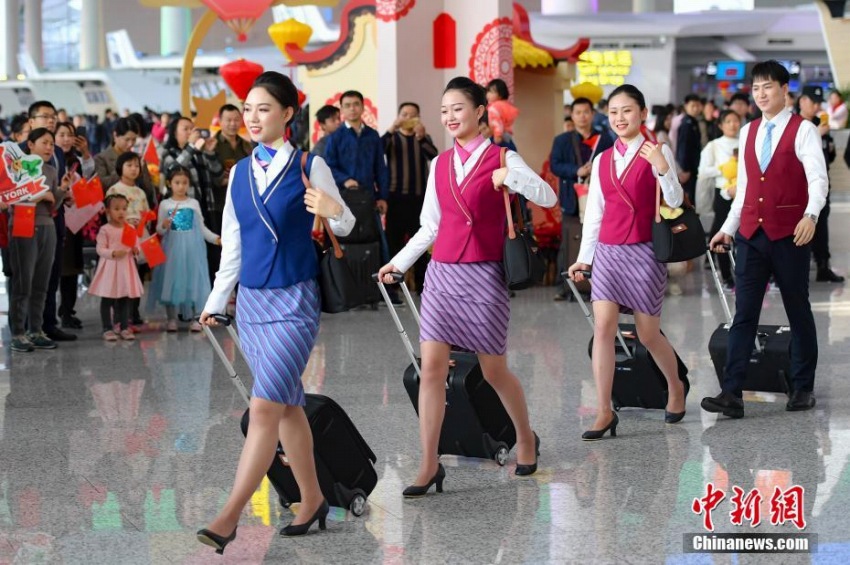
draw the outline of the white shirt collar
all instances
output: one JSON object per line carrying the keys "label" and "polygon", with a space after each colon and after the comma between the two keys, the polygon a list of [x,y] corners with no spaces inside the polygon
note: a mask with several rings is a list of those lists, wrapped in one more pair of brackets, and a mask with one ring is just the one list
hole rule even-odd
{"label": "white shirt collar", "polygon": [[277,150],[267,169],[265,171],[257,160],[256,157],[259,147],[255,147],[252,153],[251,161],[254,174],[254,178],[258,181],[258,187],[264,187],[259,191],[262,193],[267,184],[277,177],[286,165],[294,149],[288,140]]}

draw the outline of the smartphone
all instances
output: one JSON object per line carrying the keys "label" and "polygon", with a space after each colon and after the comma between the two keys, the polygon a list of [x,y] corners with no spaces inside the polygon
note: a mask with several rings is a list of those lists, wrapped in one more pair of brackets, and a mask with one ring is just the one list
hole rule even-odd
{"label": "smartphone", "polygon": [[200,136],[202,139],[206,139],[210,138],[211,133],[209,129],[199,129]]}
{"label": "smartphone", "polygon": [[80,126],[76,128],[76,136],[86,138],[87,140],[87,131],[86,126]]}

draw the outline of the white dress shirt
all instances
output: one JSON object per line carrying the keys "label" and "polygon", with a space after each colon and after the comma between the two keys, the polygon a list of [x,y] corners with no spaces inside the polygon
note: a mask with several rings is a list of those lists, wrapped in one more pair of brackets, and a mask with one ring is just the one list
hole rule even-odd
{"label": "white dress shirt", "polygon": [[[230,190],[237,167],[231,168],[224,211],[221,237],[222,249],[220,265],[212,291],[204,308],[206,313],[223,313],[230,295],[238,281],[241,264],[241,243],[240,226],[232,200],[232,191]],[[355,223],[355,218],[342,199],[340,195],[330,169],[321,157],[315,156],[312,161],[309,178],[312,186],[323,191],[343,206],[344,211],[340,219],[330,219],[330,227],[335,234],[344,236],[350,233]],[[256,148],[249,158],[257,189],[260,195],[264,194],[269,185],[285,167],[293,150],[288,141],[277,152],[265,171],[255,158]],[[300,162],[293,162],[291,166],[300,168]]]}
{"label": "white dress shirt", "polygon": [[713,179],[715,188],[719,190],[722,197],[727,201],[732,199],[725,187],[727,179],[724,177],[720,167],[725,164],[733,157],[734,153],[738,148],[739,138],[733,138],[724,136],[711,141],[702,149],[698,173],[699,179]]}
{"label": "white dress shirt", "polygon": [[[390,262],[400,272],[406,272],[436,240],[441,214],[435,179],[435,171],[439,157],[432,160],[424,198],[423,208],[420,217],[420,228],[407,244]],[[513,193],[521,194],[534,203],[546,208],[554,206],[557,202],[557,197],[552,187],[535,173],[516,152],[508,150],[506,154],[506,165],[508,172],[504,184]],[[477,162],[492,143],[487,140],[473,151],[465,163],[462,163],[456,151],[452,151],[453,165],[458,185],[474,169]]]}
{"label": "white dress shirt", "polygon": [[[591,265],[598,242],[605,205],[605,201],[600,179],[600,155],[593,160],[589,190],[583,225],[581,244],[577,262]],[[672,207],[679,207],[683,201],[683,190],[679,181],[675,157],[671,149],[666,145],[661,145],[662,153],[668,164],[669,170],[665,175],[659,175],[654,165],[652,170],[660,183],[664,199]],[[614,148],[612,149],[616,175],[620,178],[628,164],[634,159],[641,159],[637,152],[646,140],[643,136],[638,136],[629,145],[623,156]]]}
{"label": "white dress shirt", "polygon": [[[829,185],[821,138],[816,127],[811,121],[803,120],[798,129],[794,144],[796,156],[802,163],[808,183],[809,198],[805,213],[818,216],[826,201]],[[746,155],[745,149],[751,123],[742,128],[739,139],[739,159],[736,195],[729,214],[720,231],[731,236],[735,234],[740,226],[742,209],[747,188]],[[775,125],[771,135],[771,156],[774,153],[792,115],[788,108],[784,109],[771,120]],[[756,156],[760,155],[766,133],[766,120],[762,119],[756,133],[754,149]]]}

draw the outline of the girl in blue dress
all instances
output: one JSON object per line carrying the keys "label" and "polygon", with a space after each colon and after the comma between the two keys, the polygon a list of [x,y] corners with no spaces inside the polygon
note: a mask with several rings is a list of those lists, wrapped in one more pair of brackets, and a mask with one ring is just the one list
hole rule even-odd
{"label": "girl in blue dress", "polygon": [[220,514],[198,534],[199,541],[221,552],[235,536],[239,516],[271,465],[278,441],[282,443],[302,497],[295,521],[280,531],[283,536],[304,535],[315,521],[324,530],[328,507],[317,480],[313,450],[313,438],[304,409],[306,402],[301,379],[319,330],[320,296],[317,280],[318,262],[311,234],[314,215],[330,219],[330,228],[338,235],[348,235],[356,220],[341,199],[330,170],[321,157],[308,156],[305,172],[313,188],[305,188],[301,170],[302,152],[293,148],[284,135],[298,108],[298,92],[288,77],[272,71],[260,75],[245,100],[243,118],[252,139],[258,144],[251,156],[241,159],[231,170],[223,218],[221,263],[212,292],[200,318],[201,323],[216,326],[214,315],[224,312],[230,294],[238,281],[237,319],[243,351],[254,376],[250,413],[251,420],[230,496]]}
{"label": "girl in blue dress", "polygon": [[[200,206],[197,200],[188,196],[191,179],[189,170],[177,164],[168,171],[167,184],[172,196],[160,203],[156,231],[162,239],[166,262],[154,269],[147,307],[152,310],[160,304],[166,307],[168,332],[177,332],[178,311],[184,319],[193,319],[206,301],[211,289],[208,268],[205,241],[211,244],[221,245],[220,237],[205,226]],[[202,329],[198,322],[193,321],[190,325],[190,331],[197,332]]]}

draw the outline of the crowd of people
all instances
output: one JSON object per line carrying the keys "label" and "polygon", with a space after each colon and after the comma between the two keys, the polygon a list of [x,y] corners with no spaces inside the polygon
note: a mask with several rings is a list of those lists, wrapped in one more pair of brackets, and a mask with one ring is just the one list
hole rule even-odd
{"label": "crowd of people", "polygon": [[[715,212],[709,247],[723,257],[734,242],[738,257],[736,273],[722,260],[724,282],[737,290],[737,312],[730,331],[728,357],[720,395],[703,399],[702,409],[739,419],[745,413],[740,389],[767,281],[774,276],[791,322],[792,391],[788,411],[812,409],[817,343],[808,292],[811,254],[817,263],[817,281],[843,282],[829,265],[827,164],[835,157],[828,120],[840,124],[842,107],[831,93],[828,118],[820,116],[821,100],[809,91],[792,100],[787,70],[774,60],[757,64],[752,71],[753,112],[748,95],[736,94],[722,108],[691,93],[677,115],[665,107],[648,128],[645,96],[631,84],[618,87],[596,108],[588,98],[575,99],[550,155],[551,171],[560,179],[557,194],[520,156],[512,133],[519,117],[504,81],[494,80],[485,88],[462,76],[448,82],[440,102],[441,123],[454,143],[440,154],[421,121],[418,103],[402,102],[396,119],[383,135],[363,122],[364,95],[351,89],[316,114],[324,135],[310,154],[297,144],[290,129],[300,109],[297,90],[289,79],[276,72],[262,73],[241,108],[227,104],[219,110],[219,132],[196,127],[191,117],[163,114],[154,122],[132,115],[112,120],[108,145],[93,151],[90,139],[46,100],[31,105],[25,124],[10,132],[27,153],[41,157],[48,191],[35,200],[33,237],[11,237],[2,261],[11,285],[12,350],[25,353],[73,340],[83,324],[74,311],[83,250],[88,236],[100,259],[87,291],[99,298],[103,340],[132,340],[144,316],[164,306],[165,331],[177,331],[182,319],[194,332],[213,325],[234,301],[244,352],[254,378],[250,426],[228,503],[197,539],[221,551],[235,538],[238,518],[282,441],[302,496],[300,510],[283,535],[303,535],[315,521],[324,530],[328,508],[318,484],[301,377],[317,337],[321,310],[315,242],[318,219],[341,238],[366,225],[380,244],[379,278],[388,285],[412,268],[414,284],[421,295],[421,373],[418,408],[422,454],[416,480],[402,492],[405,497],[421,497],[434,485],[440,493],[447,472],[439,463],[437,447],[446,407],[445,379],[453,346],[476,353],[485,379],[494,387],[517,432],[517,476],[535,474],[541,445],[532,427],[522,385],[506,363],[510,300],[502,261],[506,204],[509,195],[547,209],[560,204],[564,226],[580,226],[580,247],[559,253],[561,266],[577,284],[594,275],[590,292],[595,322],[592,358],[598,401],[597,419],[581,438],[594,441],[615,433],[620,420],[610,407],[615,361],[614,338],[620,313],[634,314],[638,335],[664,375],[669,392],[664,421],[672,425],[684,419],[687,390],[681,382],[675,352],[659,326],[669,268],[656,260],[651,243],[657,186],[671,209],[690,201]],[[77,181],[97,175],[105,189],[104,210],[84,229],[72,234],[63,223]],[[150,269],[141,243],[156,233],[164,244],[165,262]],[[158,147],[159,184],[142,156],[151,143]]]}

